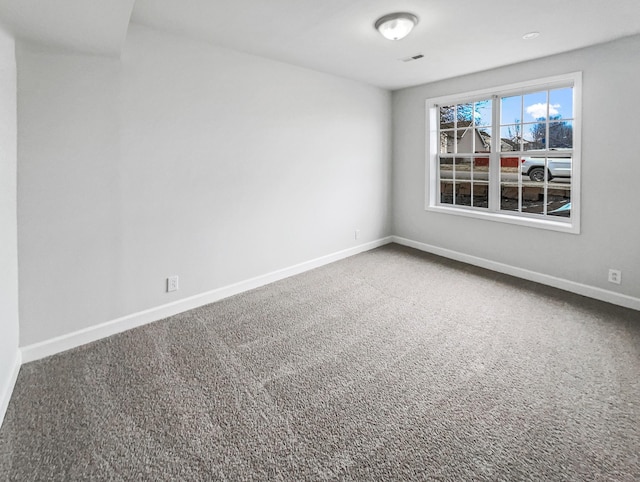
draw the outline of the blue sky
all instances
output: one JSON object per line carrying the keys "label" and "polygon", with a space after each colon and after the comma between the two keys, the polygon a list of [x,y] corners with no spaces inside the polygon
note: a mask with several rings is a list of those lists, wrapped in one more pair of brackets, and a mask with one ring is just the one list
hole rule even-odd
{"label": "blue sky", "polygon": [[560,115],[562,119],[573,119],[573,109],[572,88],[564,88],[549,91],[549,99],[547,99],[547,91],[533,93],[522,96],[507,97],[502,99],[501,108],[501,124],[504,125],[514,123],[518,121],[526,122],[534,122],[539,118],[546,117],[547,101],[549,104],[549,112],[551,116]]}
{"label": "blue sky", "polygon": [[[573,89],[569,87],[553,90],[536,92],[517,96],[505,97],[501,99],[501,125],[506,125],[520,123],[534,123],[541,118],[547,118],[547,104],[550,117],[560,116],[561,119],[573,119]],[[463,105],[467,112],[474,111],[477,126],[491,126],[492,106],[491,101],[488,99],[476,104],[474,110],[471,103]]]}
{"label": "blue sky", "polygon": [[[573,95],[572,88],[564,88],[548,91],[541,91],[523,95],[501,98],[501,127],[500,137],[505,138],[511,138],[517,133],[521,135],[528,140],[533,140],[532,132],[536,125],[536,121],[540,119],[546,119],[547,113],[552,119],[558,116],[562,119],[573,119]],[[524,123],[521,130],[512,125],[520,121]]]}

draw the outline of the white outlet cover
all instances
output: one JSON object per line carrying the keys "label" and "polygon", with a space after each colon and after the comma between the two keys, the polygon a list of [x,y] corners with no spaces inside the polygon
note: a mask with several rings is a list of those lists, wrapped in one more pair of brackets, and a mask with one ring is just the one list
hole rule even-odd
{"label": "white outlet cover", "polygon": [[167,292],[177,291],[179,287],[179,277],[177,276],[173,276],[168,278],[167,279]]}
{"label": "white outlet cover", "polygon": [[619,284],[621,284],[621,272],[620,270],[610,269],[609,272],[608,277],[608,281],[612,283]]}

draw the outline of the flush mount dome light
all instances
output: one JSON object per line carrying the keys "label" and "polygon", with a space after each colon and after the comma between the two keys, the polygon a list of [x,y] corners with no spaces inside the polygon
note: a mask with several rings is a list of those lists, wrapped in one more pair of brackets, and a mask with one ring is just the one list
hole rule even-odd
{"label": "flush mount dome light", "polygon": [[375,28],[386,38],[390,40],[399,40],[407,36],[418,22],[418,17],[409,13],[400,12],[386,15],[378,19],[375,23]]}

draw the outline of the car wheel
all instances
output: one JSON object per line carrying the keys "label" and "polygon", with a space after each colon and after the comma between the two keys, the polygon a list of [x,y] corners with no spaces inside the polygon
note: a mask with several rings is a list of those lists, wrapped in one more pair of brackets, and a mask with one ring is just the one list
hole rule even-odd
{"label": "car wheel", "polygon": [[544,181],[545,177],[545,172],[544,168],[540,167],[535,167],[530,170],[528,174],[531,180],[536,182],[540,182]]}

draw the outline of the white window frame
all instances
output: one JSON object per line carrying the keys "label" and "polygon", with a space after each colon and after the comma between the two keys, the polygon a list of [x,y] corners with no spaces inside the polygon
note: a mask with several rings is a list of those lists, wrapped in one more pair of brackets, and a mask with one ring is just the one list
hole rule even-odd
{"label": "white window frame", "polygon": [[[426,183],[425,210],[433,212],[455,215],[551,230],[575,234],[580,234],[581,127],[582,113],[581,107],[582,85],[582,71],[511,84],[454,95],[450,95],[427,99],[426,104]],[[503,211],[499,209],[500,187],[500,161],[501,153],[499,147],[500,113],[494,102],[492,114],[493,145],[489,157],[489,191],[490,201],[489,208],[478,208],[440,203],[439,192],[438,165],[439,143],[438,133],[439,121],[439,106],[459,104],[484,99],[498,98],[503,97],[527,94],[536,91],[573,86],[573,151],[571,181],[571,217],[554,219],[550,216],[541,216],[537,214]]]}

